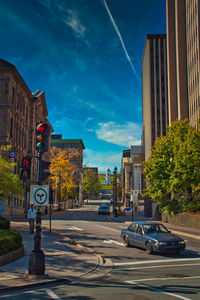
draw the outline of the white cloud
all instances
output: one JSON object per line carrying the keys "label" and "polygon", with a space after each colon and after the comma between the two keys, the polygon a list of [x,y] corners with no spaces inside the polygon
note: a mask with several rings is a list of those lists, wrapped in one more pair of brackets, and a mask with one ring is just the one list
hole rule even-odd
{"label": "white cloud", "polygon": [[76,11],[72,9],[68,9],[67,12],[68,12],[68,16],[65,22],[68,25],[74,30],[77,36],[79,36],[83,37],[86,30],[85,26],[82,24],[81,23],[77,15],[77,12]]}
{"label": "white cloud", "polygon": [[99,123],[99,129],[96,130],[97,137],[101,140],[103,140],[110,143],[117,144],[117,145],[129,147],[131,145],[140,145],[141,143],[141,136],[142,130],[140,125],[136,123],[132,122],[127,122],[124,124],[119,124],[115,122],[111,121],[107,123]]}
{"label": "white cloud", "polygon": [[100,152],[86,148],[84,151],[84,164],[85,164],[90,167],[98,167],[99,174],[100,173],[106,173],[107,168],[110,168],[111,172],[113,171],[116,165],[118,169],[118,173],[120,171],[121,163],[122,152],[116,152],[112,151],[104,152]]}

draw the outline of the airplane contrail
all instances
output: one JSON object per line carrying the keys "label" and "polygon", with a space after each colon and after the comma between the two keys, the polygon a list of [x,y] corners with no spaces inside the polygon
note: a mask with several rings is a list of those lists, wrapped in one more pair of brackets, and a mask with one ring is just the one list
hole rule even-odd
{"label": "airplane contrail", "polygon": [[121,43],[123,49],[125,53],[127,59],[130,64],[131,67],[138,81],[140,82],[139,77],[138,79],[138,74],[137,74],[134,66],[128,53],[124,43],[123,39],[119,30],[115,22],[115,20],[114,20],[109,8],[106,2],[106,0],[103,0],[104,4],[109,16],[114,28],[115,28],[115,30],[118,36]]}

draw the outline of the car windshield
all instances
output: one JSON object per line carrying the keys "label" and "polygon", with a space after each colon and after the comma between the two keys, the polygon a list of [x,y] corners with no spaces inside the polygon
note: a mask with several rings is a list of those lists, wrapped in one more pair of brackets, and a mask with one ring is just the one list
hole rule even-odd
{"label": "car windshield", "polygon": [[145,234],[154,233],[165,233],[169,232],[165,226],[161,224],[146,224],[144,225],[143,226],[144,232]]}

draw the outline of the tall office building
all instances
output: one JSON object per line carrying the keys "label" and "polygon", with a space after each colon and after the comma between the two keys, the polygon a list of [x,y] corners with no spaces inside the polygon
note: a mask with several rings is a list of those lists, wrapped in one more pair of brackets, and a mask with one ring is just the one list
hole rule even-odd
{"label": "tall office building", "polygon": [[169,82],[168,80],[169,94],[169,124],[177,118],[181,120],[188,118],[190,122],[193,126],[197,126],[197,120],[199,117],[200,111],[199,107],[200,103],[199,61],[200,53],[200,34],[199,30],[200,26],[200,4],[199,0],[166,0],[167,8],[167,39],[168,61],[168,74]]}
{"label": "tall office building", "polygon": [[156,138],[162,134],[166,135],[167,131],[168,117],[167,82],[167,76],[166,53],[166,34],[160,34],[158,35],[154,34],[152,35],[147,35],[144,51],[143,58],[142,85],[143,97],[143,134],[144,156],[145,161],[150,157],[151,153],[151,149]]}
{"label": "tall office building", "polygon": [[[144,51],[143,58],[142,85],[143,97],[143,137],[142,142],[143,156],[143,160],[148,160],[151,154],[151,150],[156,138],[160,136],[161,134],[166,135],[167,133],[168,115],[168,107],[167,84],[167,69],[166,38],[166,34],[158,35],[154,34],[152,35],[147,35]],[[145,216],[152,216],[152,203],[147,197],[144,202],[144,212]],[[146,187],[146,183],[142,176],[142,189]]]}
{"label": "tall office building", "polygon": [[185,25],[186,23],[185,4],[185,0],[167,0],[166,3],[167,25],[167,52],[168,74],[168,90],[169,112],[169,125],[177,119],[182,120],[188,117],[188,97],[187,74],[187,66]]}
{"label": "tall office building", "polygon": [[200,84],[199,79],[200,59],[199,61],[200,55],[200,44],[199,46],[200,38],[200,4],[199,0],[186,0],[186,4],[185,8],[186,12],[186,32],[187,64],[188,86],[189,111],[189,118],[190,122],[193,126],[197,125],[197,120],[200,114]]}

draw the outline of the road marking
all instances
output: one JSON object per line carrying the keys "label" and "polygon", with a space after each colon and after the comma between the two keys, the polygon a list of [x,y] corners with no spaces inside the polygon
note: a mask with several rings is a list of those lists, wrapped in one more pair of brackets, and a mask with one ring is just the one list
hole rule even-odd
{"label": "road marking", "polygon": [[158,263],[162,263],[166,262],[166,263],[170,262],[187,261],[193,261],[200,260],[200,256],[199,258],[186,258],[174,259],[158,260],[153,260],[143,261],[127,262],[116,263],[112,264],[115,266],[124,265],[134,265],[145,264]]}
{"label": "road marking", "polygon": [[72,226],[72,227],[67,228],[67,229],[72,230],[84,231],[83,230],[83,229]]}
{"label": "road marking", "polygon": [[53,299],[62,300],[62,298],[59,298],[52,290],[48,289],[47,291],[46,289],[46,293]]}
{"label": "road marking", "polygon": [[130,270],[145,269],[159,268],[168,267],[166,268],[177,267],[192,266],[200,265],[200,263],[195,264],[195,263],[193,264],[179,264],[167,265],[151,266],[138,267],[128,268],[115,268],[115,270]]}
{"label": "road marking", "polygon": [[168,295],[181,299],[186,300],[192,300],[191,298],[187,298],[179,295],[177,294],[166,292],[162,290],[155,288],[154,287],[142,284],[139,284],[133,281],[127,281],[125,282],[131,284],[136,285],[142,287],[158,292]]}
{"label": "road marking", "polygon": [[122,231],[118,230],[106,227],[101,225],[96,225],[99,227],[100,227],[111,230],[111,231],[120,232]]}
{"label": "road marking", "polygon": [[123,243],[115,241],[110,239],[107,239],[102,242],[106,243],[111,244],[113,243],[121,246],[125,246]]}
{"label": "road marking", "polygon": [[117,226],[123,229],[127,229],[127,225],[126,227],[124,226]]}

